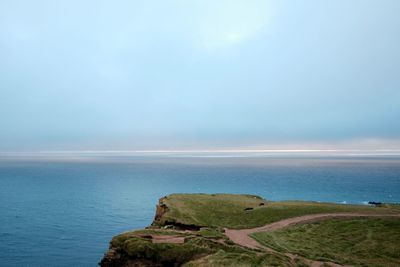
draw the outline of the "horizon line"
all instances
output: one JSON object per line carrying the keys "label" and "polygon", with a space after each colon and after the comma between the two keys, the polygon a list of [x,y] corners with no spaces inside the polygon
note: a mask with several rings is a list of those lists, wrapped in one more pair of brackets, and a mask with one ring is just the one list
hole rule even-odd
{"label": "horizon line", "polygon": [[0,151],[0,154],[71,154],[75,153],[80,154],[93,154],[98,153],[113,154],[146,153],[144,154],[159,153],[225,153],[298,153],[339,152],[337,153],[344,152],[396,152],[400,153],[400,149],[358,149],[350,148],[348,149],[151,149],[129,150],[49,150],[27,151]]}

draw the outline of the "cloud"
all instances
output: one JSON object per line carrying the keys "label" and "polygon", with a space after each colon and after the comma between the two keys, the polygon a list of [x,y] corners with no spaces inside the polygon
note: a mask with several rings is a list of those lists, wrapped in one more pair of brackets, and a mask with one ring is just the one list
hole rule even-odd
{"label": "cloud", "polygon": [[[290,143],[297,147],[296,141],[319,140],[332,141],[359,138],[400,138],[400,124],[396,122],[400,116],[398,71],[400,67],[400,42],[398,9],[400,2],[383,4],[371,1],[365,4],[336,2],[328,6],[320,1],[298,2],[258,0],[131,1],[125,0],[99,2],[94,0],[82,2],[77,0],[61,1],[40,0],[39,3],[25,0],[0,1],[0,102],[0,149],[47,148],[51,149],[92,148],[152,148],[265,145],[269,149],[271,144]],[[378,143],[374,147],[395,147],[395,145]],[[303,147],[315,147],[307,142]],[[365,147],[348,144],[342,146]]]}
{"label": "cloud", "polygon": [[200,47],[212,49],[224,47],[241,43],[250,39],[262,30],[268,24],[269,18],[269,7],[266,1],[248,1],[238,0],[236,1],[214,1],[207,5],[203,6],[202,14],[199,19],[198,32],[198,44]]}

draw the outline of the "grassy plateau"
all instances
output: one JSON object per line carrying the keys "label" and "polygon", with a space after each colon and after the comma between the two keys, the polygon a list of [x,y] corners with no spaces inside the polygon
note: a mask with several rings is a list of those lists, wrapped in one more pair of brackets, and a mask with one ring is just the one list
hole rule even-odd
{"label": "grassy plateau", "polygon": [[[379,207],[364,205],[347,205],[328,203],[294,201],[272,202],[253,195],[211,194],[173,194],[160,199],[153,224],[146,229],[127,232],[116,236],[110,241],[110,248],[100,263],[102,267],[109,266],[334,266],[333,263],[361,266],[400,266],[400,218],[357,218],[333,219],[290,226],[276,231],[252,233],[251,237],[258,241],[261,247],[253,249],[234,242],[225,235],[224,228],[235,229],[247,229],[261,226],[286,219],[306,215],[332,213],[358,213],[374,215],[400,214],[399,205],[384,204]],[[169,238],[178,238],[182,242],[154,242],[159,237]]]}
{"label": "grassy plateau", "polygon": [[272,232],[268,232],[254,233],[252,236],[262,244],[272,248],[277,251],[294,253],[310,259],[321,260],[329,260],[344,264],[363,266],[400,266],[400,219],[364,219],[360,219],[330,220],[295,226]]}

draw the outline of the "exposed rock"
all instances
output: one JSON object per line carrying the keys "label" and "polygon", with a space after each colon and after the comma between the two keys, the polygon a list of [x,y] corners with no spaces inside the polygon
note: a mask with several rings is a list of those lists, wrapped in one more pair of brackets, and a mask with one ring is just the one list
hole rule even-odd
{"label": "exposed rock", "polygon": [[122,251],[119,251],[115,249],[111,248],[110,248],[106,254],[104,256],[99,264],[100,266],[105,267],[156,267],[160,267],[163,265],[162,264],[154,262],[150,260],[146,259],[129,259],[127,255]]}
{"label": "exposed rock", "polygon": [[[159,203],[156,207],[156,212],[154,220],[155,222],[159,222],[166,212],[169,210],[166,204],[162,201],[168,197],[164,197],[159,199]],[[154,225],[154,222],[153,223]]]}
{"label": "exposed rock", "polygon": [[167,228],[172,228],[176,230],[184,231],[188,230],[189,231],[199,231],[203,226],[194,225],[188,224],[184,224],[174,221],[166,221],[165,224],[167,224],[163,227],[170,226]]}

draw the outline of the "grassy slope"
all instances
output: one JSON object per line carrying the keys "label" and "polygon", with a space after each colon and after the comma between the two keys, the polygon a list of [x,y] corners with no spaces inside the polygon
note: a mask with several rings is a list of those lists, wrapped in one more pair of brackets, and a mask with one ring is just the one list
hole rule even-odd
{"label": "grassy slope", "polygon": [[[376,213],[400,212],[390,206],[379,208],[364,206],[356,206],[309,202],[269,202],[257,196],[220,194],[216,195],[194,194],[173,194],[162,200],[167,205],[168,210],[156,224],[162,226],[172,221],[184,224],[206,226],[199,231],[190,233],[184,233],[160,228],[127,232],[112,238],[111,247],[121,251],[133,259],[150,259],[165,265],[172,264],[184,264],[188,266],[307,266],[301,262],[293,263],[282,253],[258,253],[232,244],[223,234],[222,227],[235,228],[247,228],[260,226],[272,222],[287,218],[309,214],[332,212],[344,212],[348,211]],[[137,236],[137,234],[172,234],[185,236],[185,244],[153,244],[150,240]],[[246,212],[244,208],[255,208]],[[222,240],[226,244],[220,244]],[[264,202],[264,206],[259,205]]]}
{"label": "grassy slope", "polygon": [[[246,228],[258,227],[273,222],[292,217],[310,214],[336,212],[354,212],[377,213],[382,213],[397,212],[389,207],[378,208],[362,205],[344,205],[328,203],[306,202],[295,201],[275,202],[268,202],[257,196],[220,194],[215,195],[197,194],[174,194],[167,197],[163,202],[168,206],[169,210],[163,217],[160,224],[163,224],[167,221],[175,221],[183,224],[205,226],[209,227]],[[245,211],[244,208],[253,208],[253,210]],[[266,204],[263,206],[259,206],[261,202]]]}
{"label": "grassy slope", "polygon": [[223,250],[219,250],[218,252],[209,255],[196,260],[191,261],[185,264],[184,267],[211,266],[217,266],[215,267],[226,266],[244,267],[251,266],[279,266],[283,267],[288,266],[294,266],[298,267],[305,266],[309,266],[304,263],[299,261],[294,264],[290,261],[290,259],[283,255],[267,253],[263,254],[259,254],[252,252],[247,251],[243,252],[227,252]]}
{"label": "grassy slope", "polygon": [[[260,254],[250,250],[231,244],[223,244],[215,240],[222,238],[222,235],[217,237],[213,235],[209,238],[210,231],[202,231],[194,233],[188,233],[176,232],[172,230],[150,230],[143,230],[127,232],[114,237],[111,242],[111,246],[125,252],[129,257],[139,259],[149,259],[166,266],[178,266],[183,264],[188,267],[201,265],[202,266],[293,266],[289,258],[279,253],[273,253]],[[185,236],[185,244],[154,244],[148,239],[138,236],[138,234],[165,234]]]}
{"label": "grassy slope", "polygon": [[252,236],[261,243],[282,252],[292,252],[310,259],[323,260],[334,260],[339,263],[363,266],[400,266],[400,219],[373,219],[332,220],[296,226],[273,232],[254,233]]}

